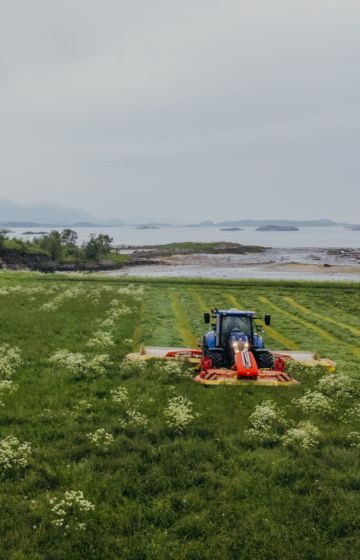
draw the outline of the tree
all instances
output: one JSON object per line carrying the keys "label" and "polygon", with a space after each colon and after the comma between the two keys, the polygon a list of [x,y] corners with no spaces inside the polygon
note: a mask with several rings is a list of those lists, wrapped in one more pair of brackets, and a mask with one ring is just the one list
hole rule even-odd
{"label": "tree", "polygon": [[60,236],[62,244],[67,246],[69,247],[75,247],[78,239],[78,233],[73,230],[69,228],[67,228],[63,230],[62,231]]}
{"label": "tree", "polygon": [[41,237],[38,242],[40,247],[46,251],[55,261],[60,261],[63,253],[63,248],[61,240],[61,236],[59,232],[53,229],[50,233]]}
{"label": "tree", "polygon": [[84,246],[85,257],[88,259],[97,260],[101,259],[108,254],[111,250],[111,244],[114,239],[105,234],[98,234],[100,235],[91,234],[90,239]]}
{"label": "tree", "polygon": [[0,250],[3,250],[5,245],[5,241],[7,238],[7,234],[11,231],[7,229],[0,229]]}

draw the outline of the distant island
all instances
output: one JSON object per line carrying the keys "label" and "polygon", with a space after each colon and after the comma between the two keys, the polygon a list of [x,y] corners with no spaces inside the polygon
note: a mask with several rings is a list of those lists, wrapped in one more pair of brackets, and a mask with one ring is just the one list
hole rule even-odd
{"label": "distant island", "polygon": [[220,231],[243,231],[243,228],[237,227],[226,227],[224,228],[220,228]]}
{"label": "distant island", "polygon": [[23,235],[45,235],[49,232],[43,231],[26,231],[21,234]]}
{"label": "distant island", "polygon": [[295,227],[295,226],[275,225],[267,224],[269,225],[264,225],[257,228],[256,227],[256,231],[270,231],[268,232],[277,231],[299,231],[299,228]]}
{"label": "distant island", "polygon": [[136,226],[136,229],[149,230],[160,229],[159,226],[147,224],[146,225],[142,225]]}

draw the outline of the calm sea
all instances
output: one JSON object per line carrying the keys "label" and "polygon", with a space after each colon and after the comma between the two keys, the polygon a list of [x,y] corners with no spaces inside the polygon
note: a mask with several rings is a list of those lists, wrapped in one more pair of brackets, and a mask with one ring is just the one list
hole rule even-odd
{"label": "calm sea", "polygon": [[[360,247],[360,232],[337,226],[339,227],[305,227],[293,232],[265,232],[257,231],[253,228],[246,228],[242,231],[222,231],[217,228],[198,228],[182,227],[151,229],[138,229],[134,227],[112,227],[72,228],[78,233],[79,242],[87,241],[92,233],[105,233],[112,237],[116,245],[154,245],[174,242],[195,241],[207,242],[222,241],[235,242],[247,245],[260,245],[277,248],[294,247],[347,247],[355,248]],[[27,228],[12,228],[11,236],[30,240],[34,235],[23,235]],[[28,228],[35,232],[48,231],[55,228]]]}

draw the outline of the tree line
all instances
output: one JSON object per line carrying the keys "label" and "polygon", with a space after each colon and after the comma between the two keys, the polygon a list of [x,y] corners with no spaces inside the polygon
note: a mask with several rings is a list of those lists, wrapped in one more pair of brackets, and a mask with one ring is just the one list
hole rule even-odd
{"label": "tree line", "polygon": [[26,241],[16,238],[11,239],[7,236],[11,231],[4,229],[0,229],[0,252],[9,249],[34,253],[38,252],[49,256],[56,262],[77,262],[93,260],[98,261],[107,257],[112,253],[112,246],[113,238],[105,234],[91,234],[89,241],[78,244],[78,237],[77,232],[69,228],[65,228],[61,232],[54,230],[48,233],[35,237],[31,240]]}

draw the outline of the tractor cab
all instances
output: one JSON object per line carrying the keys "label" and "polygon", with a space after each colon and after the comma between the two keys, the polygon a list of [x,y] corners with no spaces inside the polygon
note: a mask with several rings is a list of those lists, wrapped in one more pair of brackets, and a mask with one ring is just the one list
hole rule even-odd
{"label": "tractor cab", "polygon": [[[204,313],[204,319],[206,323],[211,324],[212,329],[204,335],[203,346],[203,354],[210,358],[215,367],[219,368],[224,367],[232,367],[234,360],[234,353],[237,348],[245,348],[251,350],[259,367],[272,367],[273,362],[271,353],[264,348],[263,338],[256,332],[255,316],[255,312],[251,311],[241,311],[236,309],[222,310],[214,309],[209,313]],[[264,321],[266,325],[270,324],[270,316],[266,315]]]}

